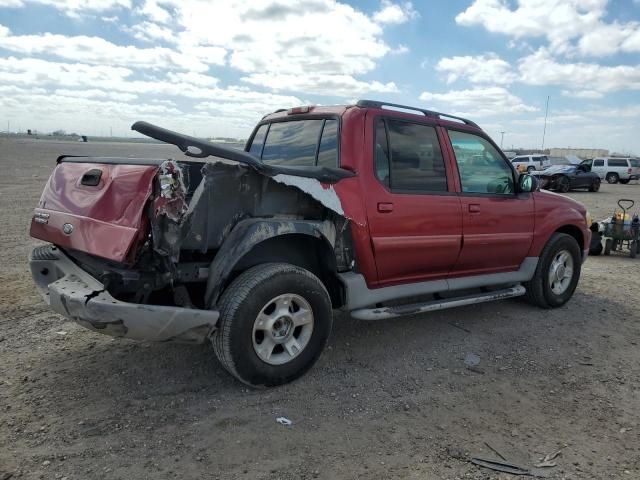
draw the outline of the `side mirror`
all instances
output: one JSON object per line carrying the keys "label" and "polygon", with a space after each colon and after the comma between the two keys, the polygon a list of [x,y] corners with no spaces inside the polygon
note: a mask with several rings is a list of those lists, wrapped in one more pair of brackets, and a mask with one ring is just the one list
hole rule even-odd
{"label": "side mirror", "polygon": [[539,190],[539,181],[537,177],[527,174],[520,174],[518,181],[518,193],[527,193]]}

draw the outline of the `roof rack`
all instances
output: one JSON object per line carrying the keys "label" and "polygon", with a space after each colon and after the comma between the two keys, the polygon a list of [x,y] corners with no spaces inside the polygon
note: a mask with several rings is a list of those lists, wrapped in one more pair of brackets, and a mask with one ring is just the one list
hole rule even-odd
{"label": "roof rack", "polygon": [[455,119],[461,121],[466,124],[472,126],[479,128],[479,126],[473,121],[460,117],[452,115],[405,105],[369,100],[358,100],[355,106],[366,108],[378,108],[389,107],[398,108],[420,112],[425,116],[438,119],[442,117]]}

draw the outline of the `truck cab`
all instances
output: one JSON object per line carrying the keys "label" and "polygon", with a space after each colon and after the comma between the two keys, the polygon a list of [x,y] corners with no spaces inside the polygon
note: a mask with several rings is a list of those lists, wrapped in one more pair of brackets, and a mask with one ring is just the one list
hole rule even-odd
{"label": "truck cab", "polygon": [[101,158],[60,158],[32,218],[31,235],[51,243],[36,249],[31,258],[32,276],[52,309],[98,332],[144,340],[211,341],[218,358],[229,372],[248,385],[275,385],[291,381],[306,372],[319,357],[331,329],[333,310],[342,309],[358,320],[376,320],[519,296],[545,309],[565,304],[575,291],[590,239],[588,214],[582,205],[568,198],[538,190],[535,177],[519,173],[490,138],[471,120],[408,106],[363,100],[351,105],[328,107],[299,107],[266,115],[254,129],[243,151],[236,151],[140,122],[131,127],[158,140],[169,142],[196,159],[187,162]]}

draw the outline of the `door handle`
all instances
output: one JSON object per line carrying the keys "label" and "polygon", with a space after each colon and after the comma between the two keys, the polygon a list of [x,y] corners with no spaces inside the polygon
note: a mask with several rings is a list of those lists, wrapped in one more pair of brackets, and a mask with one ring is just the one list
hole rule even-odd
{"label": "door handle", "polygon": [[378,202],[377,207],[378,212],[383,213],[388,213],[393,211],[393,203],[379,203]]}
{"label": "door handle", "polygon": [[468,209],[470,213],[480,213],[480,205],[478,204],[469,204],[469,205]]}

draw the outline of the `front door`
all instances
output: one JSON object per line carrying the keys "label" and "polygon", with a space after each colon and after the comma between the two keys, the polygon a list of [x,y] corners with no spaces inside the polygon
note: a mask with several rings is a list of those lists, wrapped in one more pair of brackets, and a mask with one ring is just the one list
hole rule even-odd
{"label": "front door", "polygon": [[366,169],[361,174],[371,176],[367,181],[366,203],[371,238],[380,285],[446,278],[457,259],[461,247],[462,231],[461,204],[450,179],[452,174],[451,165],[445,162],[436,128],[428,123],[416,123],[391,116],[368,119],[370,132],[374,132],[373,169]]}
{"label": "front door", "polygon": [[489,140],[477,134],[449,129],[447,133],[450,140],[449,154],[455,159],[459,176],[459,192],[463,216],[463,246],[458,260],[452,273],[453,276],[466,276],[517,270],[525,258],[532,244],[534,228],[534,201],[531,193],[515,194],[516,175],[507,160]]}

